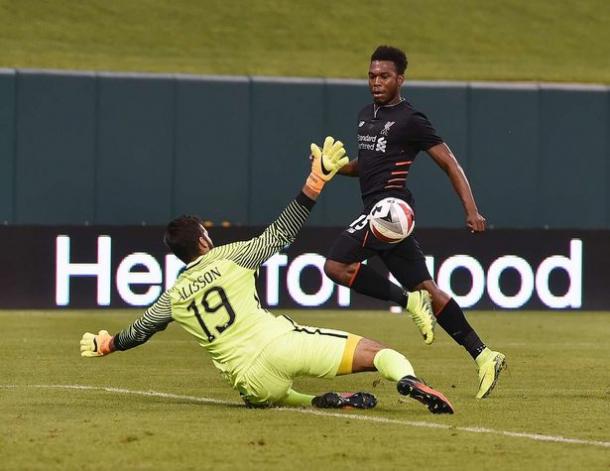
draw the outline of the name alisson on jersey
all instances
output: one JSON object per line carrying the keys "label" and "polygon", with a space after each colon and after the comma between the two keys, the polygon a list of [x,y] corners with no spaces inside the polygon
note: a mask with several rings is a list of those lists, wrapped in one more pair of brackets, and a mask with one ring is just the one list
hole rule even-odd
{"label": "name alisson on jersey", "polygon": [[199,291],[218,278],[222,276],[218,268],[215,267],[201,274],[200,274],[192,281],[187,285],[179,288],[178,291],[182,300],[186,300],[191,296]]}

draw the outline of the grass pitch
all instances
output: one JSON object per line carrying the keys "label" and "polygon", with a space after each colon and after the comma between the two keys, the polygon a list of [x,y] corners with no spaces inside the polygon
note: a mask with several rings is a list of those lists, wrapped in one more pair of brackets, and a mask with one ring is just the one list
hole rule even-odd
{"label": "grass pitch", "polygon": [[201,348],[176,324],[138,348],[104,358],[84,359],[79,356],[78,342],[83,331],[104,328],[115,332],[140,314],[135,311],[99,311],[0,311],[1,340],[0,386],[0,469],[396,469],[400,468],[447,469],[568,469],[607,470],[610,465],[610,378],[608,374],[610,313],[531,313],[499,312],[471,313],[470,321],[489,344],[507,354],[509,366],[491,397],[480,402],[474,399],[478,381],[470,358],[439,328],[437,341],[430,347],[424,346],[409,318],[383,312],[345,311],[298,311],[291,314],[301,323],[344,329],[374,338],[405,352],[420,375],[450,398],[457,410],[454,416],[432,416],[420,403],[398,397],[392,384],[371,373],[328,380],[302,379],[295,386],[310,392],[372,390],[379,398],[378,408],[367,411],[327,411],[271,409],[245,410],[236,394],[224,383]]}
{"label": "grass pitch", "polygon": [[483,0],[385,0],[380,2],[307,0],[303,1],[269,0],[180,0],[88,0],[82,3],[71,0],[0,0],[0,67],[22,67],[217,74],[310,76],[366,78],[370,53],[380,43],[390,43],[405,48],[411,61],[407,79],[474,80],[519,80],[610,83],[610,3],[606,0],[553,1],[547,0],[505,0],[498,2]]}

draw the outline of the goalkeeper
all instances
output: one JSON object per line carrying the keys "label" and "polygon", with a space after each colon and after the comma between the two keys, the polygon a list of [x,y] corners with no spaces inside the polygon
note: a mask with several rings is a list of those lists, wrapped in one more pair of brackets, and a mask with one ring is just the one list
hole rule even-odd
{"label": "goalkeeper", "polygon": [[[434,413],[453,413],[453,408],[446,398],[417,378],[410,363],[403,355],[376,342],[345,332],[298,325],[286,316],[275,316],[261,307],[255,284],[258,269],[267,259],[293,241],[313,207],[318,196],[324,186],[348,160],[342,143],[327,136],[322,149],[312,143],[312,169],[300,193],[262,234],[250,240],[215,247],[200,219],[193,216],[182,216],[168,223],[164,239],[165,244],[187,265],[176,281],[140,318],[114,336],[103,330],[97,334],[85,333],[80,342],[81,356],[96,357],[130,349],[145,343],[153,334],[166,328],[170,322],[176,321],[208,351],[214,364],[234,389],[238,390],[247,406],[262,407],[273,405],[336,408],[346,407],[369,408],[376,406],[376,397],[368,393],[341,394],[332,392],[316,396],[301,393],[292,389],[293,378],[300,376],[330,377],[365,371],[378,371],[386,378],[397,383],[398,392],[422,402]],[[427,309],[430,316],[431,309],[423,292],[412,292],[409,297],[415,300],[413,309]]]}

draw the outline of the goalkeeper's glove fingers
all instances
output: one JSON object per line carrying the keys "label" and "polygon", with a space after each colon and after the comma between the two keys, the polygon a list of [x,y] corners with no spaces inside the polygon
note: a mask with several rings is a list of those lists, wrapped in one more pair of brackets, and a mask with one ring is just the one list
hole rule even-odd
{"label": "goalkeeper's glove fingers", "polygon": [[[315,163],[319,159],[324,166],[322,170],[332,171],[333,174],[350,160],[348,159],[342,142],[330,136],[326,136],[322,149],[317,145],[313,143],[311,145],[312,159]],[[344,163],[342,160],[343,158],[347,159]],[[332,176],[327,178],[327,180],[331,180]],[[325,176],[328,173],[323,172]]]}
{"label": "goalkeeper's glove fingers", "polygon": [[320,193],[325,183],[332,179],[340,168],[347,164],[349,161],[341,141],[336,141],[330,135],[325,139],[322,150],[315,144],[311,144],[311,157],[312,162],[311,171],[307,184],[315,191]]}
{"label": "goalkeeper's glove fingers", "polygon": [[338,140],[335,141],[332,136],[327,136],[323,144],[322,154],[328,156],[337,153],[339,154],[339,158],[346,154],[342,142]]}
{"label": "goalkeeper's glove fingers", "polygon": [[89,332],[84,333],[80,342],[80,348],[81,356],[86,357],[94,357],[103,356],[111,353],[115,350],[114,346],[113,337],[105,330],[100,330],[97,335]]}

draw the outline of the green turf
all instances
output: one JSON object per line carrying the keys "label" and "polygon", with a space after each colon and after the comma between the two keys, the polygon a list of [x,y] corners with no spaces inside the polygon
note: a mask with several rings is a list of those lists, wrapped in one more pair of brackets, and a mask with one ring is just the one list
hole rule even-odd
{"label": "green turf", "polygon": [[339,412],[343,417],[318,416],[274,410],[248,410],[240,405],[202,404],[184,399],[151,397],[105,391],[37,388],[32,385],[73,385],[102,386],[212,398],[239,404],[238,397],[220,378],[201,349],[175,324],[140,348],[103,358],[83,359],[78,355],[78,341],[83,331],[104,328],[115,331],[139,315],[133,311],[4,311],[0,312],[1,340],[0,383],[14,388],[0,387],[0,452],[2,469],[392,469],[416,467],[422,469],[587,469],[609,469],[610,449],[592,445],[539,442],[524,438],[471,433],[458,429],[431,429],[402,424],[360,421],[345,414],[469,427],[483,427],[501,431],[526,432],[597,441],[610,441],[610,378],[608,374],[610,313],[473,313],[469,318],[489,343],[507,354],[510,365],[490,399],[475,401],[477,380],[472,361],[441,331],[433,347],[425,347],[408,318],[383,312],[294,311],[294,317],[302,323],[346,329],[383,341],[402,350],[411,360],[418,374],[449,396],[458,412],[453,416],[434,417],[416,401],[399,399],[391,383],[384,381],[373,387],[377,374],[369,373],[329,380],[298,380],[298,389],[319,393],[329,390],[373,390],[380,400],[376,410]]}
{"label": "green turf", "polygon": [[371,50],[380,43],[392,43],[407,49],[411,65],[408,76],[415,79],[577,81],[610,83],[610,3],[606,0],[555,1],[543,0],[490,2],[486,0],[387,0],[380,2],[353,0],[334,2],[315,0],[292,2],[284,0],[245,0],[228,2],[217,0],[183,0],[176,2],[165,0],[89,0],[85,2],[70,0],[0,0],[0,67],[27,67],[196,73],[347,77],[365,77]]}

